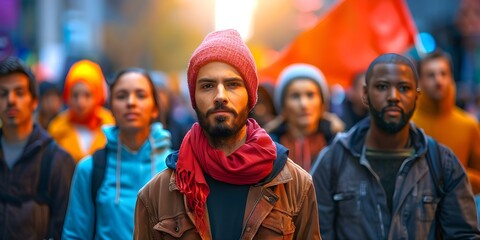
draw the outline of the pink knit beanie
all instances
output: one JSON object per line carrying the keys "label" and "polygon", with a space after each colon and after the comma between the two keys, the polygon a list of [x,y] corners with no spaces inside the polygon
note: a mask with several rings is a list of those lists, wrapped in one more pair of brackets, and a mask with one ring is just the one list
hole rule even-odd
{"label": "pink knit beanie", "polygon": [[208,34],[203,41],[193,53],[189,62],[187,77],[188,79],[188,85],[192,107],[196,109],[195,96],[195,87],[198,73],[201,67],[211,62],[217,61],[226,63],[234,67],[241,75],[245,83],[249,99],[248,100],[249,111],[254,107],[257,101],[257,97],[258,79],[256,67],[252,54],[236,30],[229,29],[213,32]]}

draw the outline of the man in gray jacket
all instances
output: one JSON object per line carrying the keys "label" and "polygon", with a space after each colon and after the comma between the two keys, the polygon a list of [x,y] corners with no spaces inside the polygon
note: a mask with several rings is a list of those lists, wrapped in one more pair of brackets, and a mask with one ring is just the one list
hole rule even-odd
{"label": "man in gray jacket", "polygon": [[370,117],[358,123],[349,132],[338,135],[331,145],[323,150],[312,170],[318,205],[320,226],[323,239],[436,239],[441,236],[445,239],[476,239],[480,238],[475,204],[471,188],[463,167],[451,150],[429,139],[421,129],[417,128],[409,121],[414,111],[419,91],[417,87],[418,78],[414,65],[406,57],[396,54],[386,54],[380,56],[371,63],[367,71],[363,100],[369,107]]}

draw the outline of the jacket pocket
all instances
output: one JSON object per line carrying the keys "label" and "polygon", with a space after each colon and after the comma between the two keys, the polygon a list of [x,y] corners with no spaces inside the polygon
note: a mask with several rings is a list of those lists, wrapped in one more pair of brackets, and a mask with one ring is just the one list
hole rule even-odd
{"label": "jacket pocket", "polygon": [[439,199],[432,195],[423,195],[419,201],[419,205],[417,209],[417,216],[420,221],[430,222],[434,220],[436,214],[436,210]]}
{"label": "jacket pocket", "polygon": [[261,239],[293,239],[293,235],[295,231],[295,226],[292,217],[280,211],[273,209],[267,217],[263,221],[260,228],[257,233],[256,238]]}
{"label": "jacket pocket", "polygon": [[168,237],[168,235],[175,238],[181,238],[185,234],[190,231],[196,232],[195,231],[195,227],[193,223],[189,220],[187,215],[183,214],[170,218],[164,219],[160,221],[154,226],[154,230],[159,231],[160,235],[162,235],[162,238]]}
{"label": "jacket pocket", "polygon": [[334,194],[333,199],[337,207],[336,208],[337,214],[344,217],[357,217],[359,212],[359,202],[357,195],[355,191],[346,191],[344,192],[339,192]]}

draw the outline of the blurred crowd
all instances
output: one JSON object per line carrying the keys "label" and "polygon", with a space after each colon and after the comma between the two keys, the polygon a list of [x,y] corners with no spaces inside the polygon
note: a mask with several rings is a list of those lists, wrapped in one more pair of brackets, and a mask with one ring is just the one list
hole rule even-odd
{"label": "blurred crowd", "polygon": [[[165,168],[165,156],[172,151],[179,149],[186,134],[197,118],[190,106],[165,85],[166,78],[162,73],[136,69],[122,71],[110,80],[104,78],[100,65],[89,60],[81,60],[71,65],[62,88],[54,83],[45,81],[38,84],[38,104],[32,116],[34,125],[46,130],[56,143],[72,157],[77,169],[71,185],[71,199],[65,222],[64,235],[73,237],[80,233],[82,237],[91,238],[96,225],[105,220],[91,220],[96,210],[105,215],[110,215],[117,211],[105,206],[97,210],[94,206],[85,208],[85,202],[90,201],[83,193],[92,187],[84,185],[81,174],[91,175],[93,156],[101,149],[111,149],[110,156],[116,162],[115,171],[125,168],[129,158],[134,159],[138,153],[148,159],[152,153],[139,153],[139,145],[126,150],[125,157],[118,148],[121,131],[129,132],[129,127],[123,123],[129,108],[154,113],[145,118],[144,127],[149,127],[151,136],[142,138],[154,145],[153,125],[158,127],[163,140],[162,155],[157,162],[164,165],[154,167],[144,180],[136,184],[133,191],[127,198],[135,198],[136,192],[151,176]],[[275,85],[267,82],[258,86],[258,102],[249,114],[265,129],[272,139],[289,149],[289,157],[305,170],[310,171],[319,157],[319,153],[341,132],[348,132],[364,119],[369,119],[370,100],[365,99],[365,72],[358,73],[352,80],[351,87],[341,94],[331,89],[321,70],[311,64],[296,63],[284,68]],[[417,126],[453,151],[465,168],[474,194],[480,194],[480,125],[473,111],[473,104],[467,110],[455,105],[456,85],[451,56],[440,48],[417,60],[420,96],[412,120]],[[120,178],[111,183],[118,190],[104,196],[118,202],[123,194],[117,192],[124,183],[127,187],[138,180]],[[134,88],[140,78],[147,79],[153,92],[149,94]],[[153,109],[143,109],[142,99],[146,94],[154,99]],[[119,236],[131,235],[133,226],[128,223]],[[130,99],[128,91],[137,91],[139,101]],[[116,83],[128,80],[124,85],[126,90],[116,90]],[[343,93],[343,101],[334,104],[332,99]],[[81,228],[76,223],[79,219],[90,224]],[[130,200],[130,207],[125,210],[133,214],[134,201]],[[3,129],[10,127],[7,119],[3,119]],[[113,173],[106,173],[106,177],[114,179]],[[125,98],[125,106],[117,103]],[[112,219],[122,219],[120,214]],[[10,146],[2,141],[2,147]],[[15,162],[8,165],[13,169]],[[125,224],[120,221],[116,226]],[[11,58],[4,61],[16,61]],[[136,135],[127,135],[134,139]],[[1,91],[6,91],[0,86]]]}
{"label": "blurred crowd", "polygon": [[[38,82],[28,66],[16,57],[10,57],[0,62],[0,115],[2,122],[1,146],[2,172],[7,173],[6,182],[0,184],[0,201],[11,203],[35,202],[37,192],[34,186],[41,185],[29,180],[13,184],[14,179],[27,176],[26,169],[38,176],[44,160],[32,167],[28,160],[34,158],[23,151],[25,146],[46,145],[54,141],[62,150],[54,157],[49,188],[58,187],[54,200],[59,212],[49,213],[58,217],[57,222],[45,228],[55,240],[62,235],[67,239],[92,239],[97,235],[132,239],[135,203],[138,191],[158,173],[167,168],[166,160],[171,153],[182,149],[187,135],[201,115],[193,110],[195,100],[189,99],[169,84],[171,77],[163,72],[134,68],[124,69],[115,74],[105,73],[99,63],[86,59],[76,61],[66,69],[66,77],[58,81],[47,79]],[[418,74],[418,99],[413,104],[412,112],[406,112],[405,125],[410,122],[423,132],[450,149],[465,169],[473,194],[480,195],[480,4],[475,0],[463,0],[454,26],[438,42],[438,46],[430,52],[402,52],[414,65],[411,70]],[[331,85],[320,69],[314,65],[298,62],[285,67],[274,83],[260,80],[257,92],[258,100],[249,113],[273,140],[288,149],[288,157],[306,171],[314,174],[323,149],[332,144],[337,137],[355,133],[370,117],[385,114],[378,113],[368,95],[368,69],[358,72],[345,89],[336,85]],[[0,219],[0,234],[25,220],[25,209],[0,207],[0,211],[20,212],[12,225]],[[28,134],[18,135],[11,126],[24,126]],[[99,187],[89,183],[86,179],[94,178],[99,170]],[[12,230],[9,237],[19,240],[25,236]],[[12,122],[11,117],[21,115],[25,121]],[[19,192],[25,195],[21,199],[14,195]],[[35,203],[29,203],[30,210],[36,208]],[[118,235],[110,235],[114,228]],[[133,124],[131,119],[141,119]],[[65,160],[61,165],[58,159]]]}

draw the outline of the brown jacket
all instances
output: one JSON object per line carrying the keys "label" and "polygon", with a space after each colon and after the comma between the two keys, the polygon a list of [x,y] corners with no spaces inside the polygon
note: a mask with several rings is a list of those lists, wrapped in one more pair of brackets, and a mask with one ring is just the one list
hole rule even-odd
{"label": "brown jacket", "polygon": [[[285,165],[278,175],[269,182],[260,186],[251,186],[248,194],[242,234],[242,239],[321,239],[318,221],[318,215],[315,192],[311,176],[289,158]],[[154,178],[139,192],[135,212],[135,220],[134,239],[211,239],[211,235],[208,230],[202,238],[195,229],[193,212],[188,209],[185,197],[178,189],[175,182],[175,173],[171,168],[159,174]],[[207,229],[211,229],[208,219],[208,214],[206,210],[205,217]]]}

